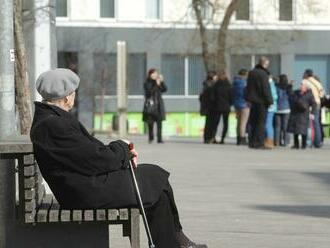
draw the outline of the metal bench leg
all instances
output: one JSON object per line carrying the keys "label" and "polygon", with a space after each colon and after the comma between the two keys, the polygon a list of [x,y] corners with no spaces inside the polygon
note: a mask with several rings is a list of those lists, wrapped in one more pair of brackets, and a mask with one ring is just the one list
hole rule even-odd
{"label": "metal bench leg", "polygon": [[131,209],[130,214],[130,232],[129,236],[131,244],[131,248],[140,248],[140,214],[138,209]]}

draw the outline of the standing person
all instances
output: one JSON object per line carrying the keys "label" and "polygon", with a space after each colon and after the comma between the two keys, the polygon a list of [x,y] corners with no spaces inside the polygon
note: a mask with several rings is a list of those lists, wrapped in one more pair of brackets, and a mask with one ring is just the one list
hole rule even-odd
{"label": "standing person", "polygon": [[[302,83],[300,89],[293,92],[293,93],[290,97],[290,105],[291,109],[288,127],[288,132],[294,133],[294,142],[293,149],[298,149],[300,148],[305,149],[307,144],[307,137],[309,125],[310,113],[312,113],[312,119],[315,119],[315,114],[317,110],[317,104],[311,90],[308,89],[306,85]],[[299,141],[299,135],[301,135],[302,142],[300,147]],[[312,112],[310,112],[310,108],[312,108]]]}
{"label": "standing person", "polygon": [[[153,68],[148,71],[148,75],[145,84],[144,82],[145,102],[143,114],[143,121],[147,123],[148,125],[149,143],[152,143],[154,139],[154,123],[158,124],[157,125],[157,143],[163,143],[162,134],[162,123],[165,119],[165,109],[164,102],[162,98],[162,93],[167,92],[167,87],[164,82],[163,76],[158,73],[156,69]],[[150,108],[150,110],[147,109]]]}
{"label": "standing person", "polygon": [[273,103],[269,82],[269,76],[270,74],[267,68],[269,67],[270,62],[267,57],[262,56],[259,61],[259,62],[251,72],[250,70],[247,80],[247,84],[246,99],[251,105],[250,115],[249,120],[250,127],[249,138],[249,147],[257,149],[264,149],[265,133],[265,122],[267,114],[267,110],[269,106]]}
{"label": "standing person", "polygon": [[277,111],[275,115],[275,145],[278,146],[288,146],[286,145],[290,143],[290,137],[287,131],[288,122],[289,118],[290,110],[289,97],[291,93],[292,87],[291,83],[290,85],[286,74],[281,74],[279,77],[279,81],[276,85],[277,95],[278,95],[277,102]]}
{"label": "standing person", "polygon": [[322,85],[314,76],[313,70],[311,69],[306,69],[304,74],[302,83],[306,85],[311,90],[315,100],[316,104],[315,118],[312,121],[315,134],[313,144],[315,148],[320,148],[322,145],[322,137],[320,117],[321,111],[321,99],[324,95],[324,90]]}
{"label": "standing person", "polygon": [[226,71],[220,71],[218,76],[219,78],[217,82],[215,83],[214,88],[214,103],[212,107],[212,111],[214,111],[215,115],[215,119],[213,123],[212,124],[212,128],[215,137],[215,133],[216,135],[218,125],[221,119],[222,116],[223,120],[223,128],[221,137],[220,144],[224,144],[228,129],[228,125],[230,110],[232,102],[232,100],[231,85],[225,72]]}
{"label": "standing person", "polygon": [[250,111],[250,109],[245,99],[245,96],[247,80],[248,71],[246,69],[243,69],[239,70],[238,75],[234,77],[232,92],[233,102],[236,111],[237,125],[237,145],[245,145],[247,144],[246,137],[246,129]]}
{"label": "standing person", "polygon": [[38,165],[42,174],[63,209],[86,209],[109,208],[137,207],[138,204],[129,167],[130,160],[134,159],[135,172],[140,189],[151,233],[157,248],[207,248],[207,245],[198,245],[193,242],[183,233],[178,211],[175,203],[173,191],[168,180],[170,174],[159,166],[148,164],[137,164],[137,151],[129,149],[129,141],[118,140],[105,144],[90,135],[85,128],[70,112],[74,105],[75,93],[79,85],[80,80],[78,76],[68,69],[56,69],[42,73],[39,77],[36,84],[38,90],[44,101],[35,103],[35,111],[30,136]]}
{"label": "standing person", "polygon": [[209,71],[206,79],[203,83],[203,88],[202,93],[201,93],[199,98],[201,107],[200,108],[200,114],[205,117],[204,138],[204,143],[208,144],[216,142],[215,141],[215,135],[214,130],[212,130],[213,123],[215,122],[215,115],[214,110],[213,112],[211,108],[214,100],[213,88],[218,79],[218,77],[215,71]]}
{"label": "standing person", "polygon": [[265,125],[266,136],[265,143],[265,148],[269,149],[273,149],[274,147],[274,117],[275,113],[277,110],[277,98],[278,98],[275,84],[274,80],[272,76],[270,76],[269,81],[271,92],[271,93],[273,100],[273,104],[269,106],[267,113],[267,115]]}

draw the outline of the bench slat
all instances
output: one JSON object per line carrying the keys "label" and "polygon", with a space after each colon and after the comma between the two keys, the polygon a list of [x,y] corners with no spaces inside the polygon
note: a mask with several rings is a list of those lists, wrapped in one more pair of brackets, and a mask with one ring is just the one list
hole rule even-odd
{"label": "bench slat", "polygon": [[49,222],[59,222],[59,216],[60,210],[60,206],[54,196],[53,198],[53,203],[49,211],[49,215],[48,218]]}
{"label": "bench slat", "polygon": [[23,157],[23,161],[24,165],[31,165],[35,163],[35,159],[33,154],[28,154],[30,155],[24,155]]}
{"label": "bench slat", "polygon": [[111,221],[117,220],[118,218],[119,213],[117,209],[108,209],[108,220]]}
{"label": "bench slat", "polygon": [[119,209],[119,214],[120,220],[128,220],[129,218],[128,209]]}
{"label": "bench slat", "polygon": [[96,220],[99,221],[103,221],[107,220],[106,210],[104,209],[97,209],[96,212]]}
{"label": "bench slat", "polygon": [[94,211],[92,210],[84,210],[84,214],[83,212],[84,217],[84,221],[93,221],[94,219]]}
{"label": "bench slat", "polygon": [[61,222],[70,222],[71,218],[71,211],[69,210],[65,210],[61,209],[60,212]]}
{"label": "bench slat", "polygon": [[47,222],[49,209],[51,208],[53,200],[53,196],[49,194],[48,194],[46,195],[45,195],[39,208],[37,212],[37,222]]}
{"label": "bench slat", "polygon": [[35,165],[32,165],[24,167],[24,176],[26,177],[30,177],[35,175],[36,171],[36,167]]}
{"label": "bench slat", "polygon": [[74,221],[81,222],[83,220],[82,215],[82,210],[73,210],[72,213],[72,220]]}
{"label": "bench slat", "polygon": [[24,194],[25,200],[31,200],[36,198],[36,192],[34,188],[30,189],[28,189],[24,190]]}

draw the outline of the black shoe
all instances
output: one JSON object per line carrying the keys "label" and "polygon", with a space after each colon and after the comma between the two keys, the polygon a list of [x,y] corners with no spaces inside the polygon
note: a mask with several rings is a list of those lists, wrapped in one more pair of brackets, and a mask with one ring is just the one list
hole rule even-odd
{"label": "black shoe", "polygon": [[247,145],[248,144],[247,141],[246,137],[241,137],[240,140],[240,144],[243,145]]}
{"label": "black shoe", "polygon": [[162,144],[165,142],[161,140],[160,140],[158,141],[157,142],[157,143]]}
{"label": "black shoe", "polygon": [[177,240],[180,246],[180,248],[207,248],[207,245],[203,244],[197,244],[190,240],[183,232],[184,231],[179,231],[181,232],[177,232],[176,235]]}
{"label": "black shoe", "polygon": [[290,148],[293,149],[299,149],[299,146],[294,145]]}

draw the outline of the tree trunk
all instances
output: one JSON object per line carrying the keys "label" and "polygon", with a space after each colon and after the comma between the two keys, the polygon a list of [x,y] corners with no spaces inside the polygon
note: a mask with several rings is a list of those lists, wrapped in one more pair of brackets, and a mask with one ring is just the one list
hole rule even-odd
{"label": "tree trunk", "polygon": [[[192,6],[194,10],[196,16],[197,24],[199,29],[201,42],[203,60],[206,71],[210,69],[214,69],[218,71],[227,69],[226,58],[225,60],[226,43],[228,27],[230,23],[230,20],[233,14],[237,10],[238,5],[241,0],[232,0],[226,9],[225,14],[217,34],[217,47],[215,53],[211,55],[209,51],[209,43],[207,35],[207,29],[202,16],[202,8],[208,5],[206,4],[208,0],[192,0]],[[214,9],[212,13],[216,12]]]}
{"label": "tree trunk", "polygon": [[25,134],[25,135],[29,133],[32,121],[32,113],[30,92],[27,68],[27,61],[25,43],[23,32],[22,9],[22,0],[14,0],[14,33],[16,53],[15,70],[15,80],[16,98],[16,102],[19,114],[21,134]]}
{"label": "tree trunk", "polygon": [[202,1],[204,0],[192,0],[192,5],[196,16],[198,27],[199,25],[200,39],[201,39],[202,53],[203,61],[206,72],[208,72],[210,69],[211,68],[210,63],[210,57],[208,45],[207,31],[205,25],[203,21],[202,12],[201,14],[202,6]]}
{"label": "tree trunk", "polygon": [[223,70],[226,71],[227,69],[227,65],[225,56],[226,48],[226,43],[228,28],[231,18],[233,14],[236,10],[238,6],[240,0],[232,0],[228,7],[227,8],[222,22],[220,26],[220,28],[218,32],[217,42],[216,63],[216,65],[219,70]]}

